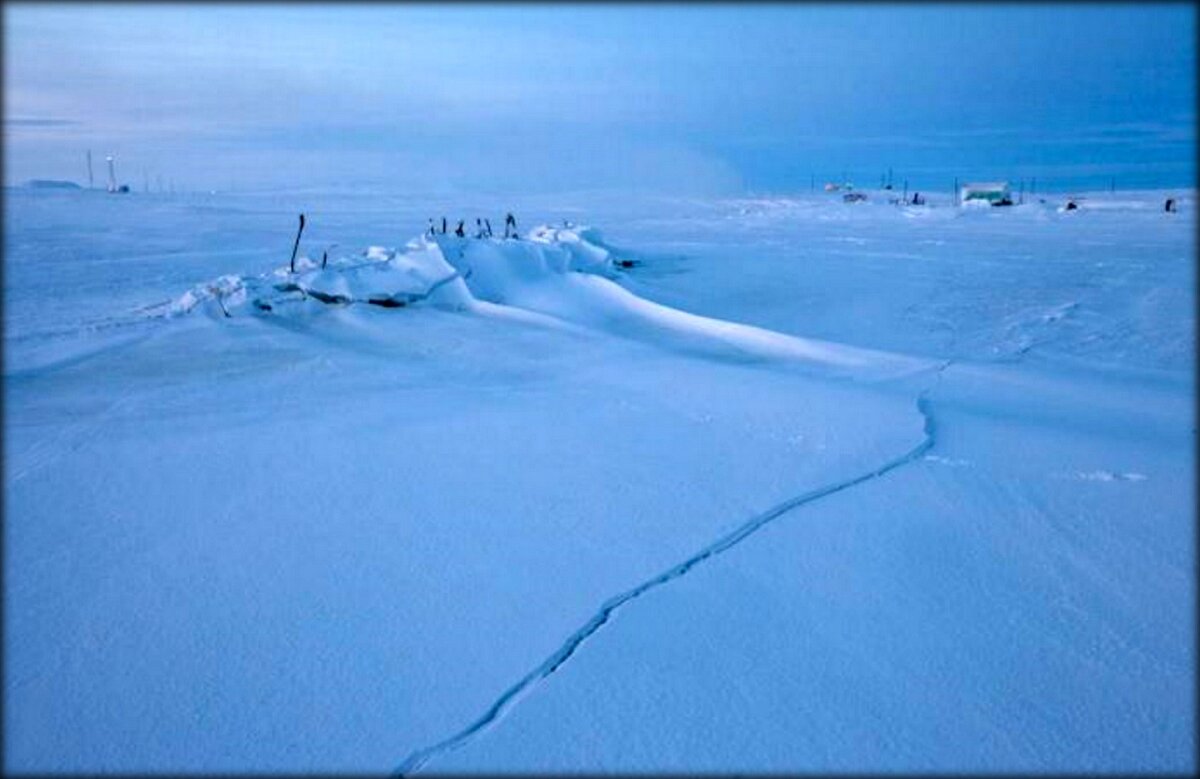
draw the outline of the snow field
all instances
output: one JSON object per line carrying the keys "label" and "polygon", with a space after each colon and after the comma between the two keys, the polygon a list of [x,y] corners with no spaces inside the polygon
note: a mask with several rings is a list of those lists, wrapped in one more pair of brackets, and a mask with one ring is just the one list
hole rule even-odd
{"label": "snow field", "polygon": [[1161,192],[1084,196],[1079,212],[1057,213],[1054,203],[966,212],[801,198],[716,201],[603,199],[525,205],[548,225],[583,213],[607,229],[535,227],[519,241],[415,239],[398,249],[370,245],[398,212],[423,225],[429,203],[342,196],[323,202],[295,274],[277,270],[288,198],[151,203],[134,214],[108,200],[42,193],[14,199],[5,252],[6,768],[16,771],[826,771],[1194,770],[1194,197],[1174,216],[1154,210]]}

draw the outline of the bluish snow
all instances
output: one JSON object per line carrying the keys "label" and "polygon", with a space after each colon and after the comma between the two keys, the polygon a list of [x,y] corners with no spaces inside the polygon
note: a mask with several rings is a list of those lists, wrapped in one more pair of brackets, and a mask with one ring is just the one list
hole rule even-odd
{"label": "bluish snow", "polygon": [[[15,771],[1189,771],[1194,770],[1194,192],[1165,215],[1160,192],[1096,193],[1067,213],[1050,201],[1003,209],[907,208],[821,196],[700,200],[584,195],[510,203],[434,201],[377,193],[105,197],[102,193],[8,190],[5,201],[5,769]],[[419,235],[428,217],[498,215],[512,208],[525,228],[520,242]],[[285,269],[298,211],[309,216],[296,275]]]}

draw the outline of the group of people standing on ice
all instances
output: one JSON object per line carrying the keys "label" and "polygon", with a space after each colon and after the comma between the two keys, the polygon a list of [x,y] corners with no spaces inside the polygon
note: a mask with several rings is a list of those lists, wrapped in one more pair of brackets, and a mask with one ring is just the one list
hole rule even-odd
{"label": "group of people standing on ice", "polygon": [[[494,236],[489,220],[485,218],[476,218],[475,238],[490,238]],[[519,239],[515,217],[511,212],[506,215],[503,239]],[[452,233],[459,237],[466,237],[465,220],[460,219]],[[434,220],[430,217],[427,235],[431,237],[438,233]],[[448,226],[447,220],[444,215],[441,219],[440,234],[446,235]]]}

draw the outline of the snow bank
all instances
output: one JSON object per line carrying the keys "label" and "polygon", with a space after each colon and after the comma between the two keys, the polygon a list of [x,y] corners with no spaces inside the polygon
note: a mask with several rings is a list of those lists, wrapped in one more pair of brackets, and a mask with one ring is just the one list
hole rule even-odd
{"label": "snow bank", "polygon": [[400,306],[428,299],[432,304],[453,307],[467,305],[471,296],[463,285],[458,273],[444,261],[431,244],[421,244],[402,254],[379,247],[370,247],[361,261],[341,260],[323,268],[315,268],[294,276],[283,274],[298,289],[321,302],[346,304],[358,302]]}
{"label": "snow bank", "polygon": [[644,299],[619,284],[621,263],[594,227],[566,225],[558,228],[542,224],[518,239],[460,237],[441,233],[413,238],[401,251],[373,245],[360,255],[336,258],[319,264],[307,257],[298,258],[294,273],[289,265],[257,279],[226,277],[192,289],[172,305],[171,313],[184,313],[207,301],[213,316],[231,316],[237,307],[250,303],[249,314],[285,316],[303,306],[367,303],[388,307],[403,307],[421,303],[536,326],[583,330],[645,342],[656,347],[738,362],[771,361],[852,371],[859,377],[869,374],[896,375],[930,368],[928,362],[826,342],[801,338],[747,325],[692,314]]}
{"label": "snow bank", "polygon": [[435,240],[447,262],[463,274],[474,297],[485,302],[523,309],[605,333],[647,342],[670,349],[737,361],[785,361],[872,373],[892,375],[930,368],[928,362],[787,335],[747,325],[700,316],[640,298],[617,283],[611,251],[602,245],[599,233],[589,228],[563,229],[537,227],[522,241],[435,236]]}

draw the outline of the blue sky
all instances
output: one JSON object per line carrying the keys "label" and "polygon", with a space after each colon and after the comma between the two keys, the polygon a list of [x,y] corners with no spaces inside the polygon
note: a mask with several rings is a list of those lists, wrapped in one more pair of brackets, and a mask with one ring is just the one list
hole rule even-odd
{"label": "blue sky", "polygon": [[84,153],[116,153],[121,177],[140,189],[145,175],[193,188],[360,185],[432,190],[545,191],[613,188],[699,192],[787,192],[846,174],[861,185],[874,185],[889,167],[916,187],[948,187],[952,177],[1038,177],[1042,188],[1106,184],[1112,176],[1123,186],[1182,186],[1195,179],[1195,10],[1189,5],[810,4],[745,6],[527,5],[67,5],[5,4],[5,179],[10,184],[36,177],[84,179]]}

